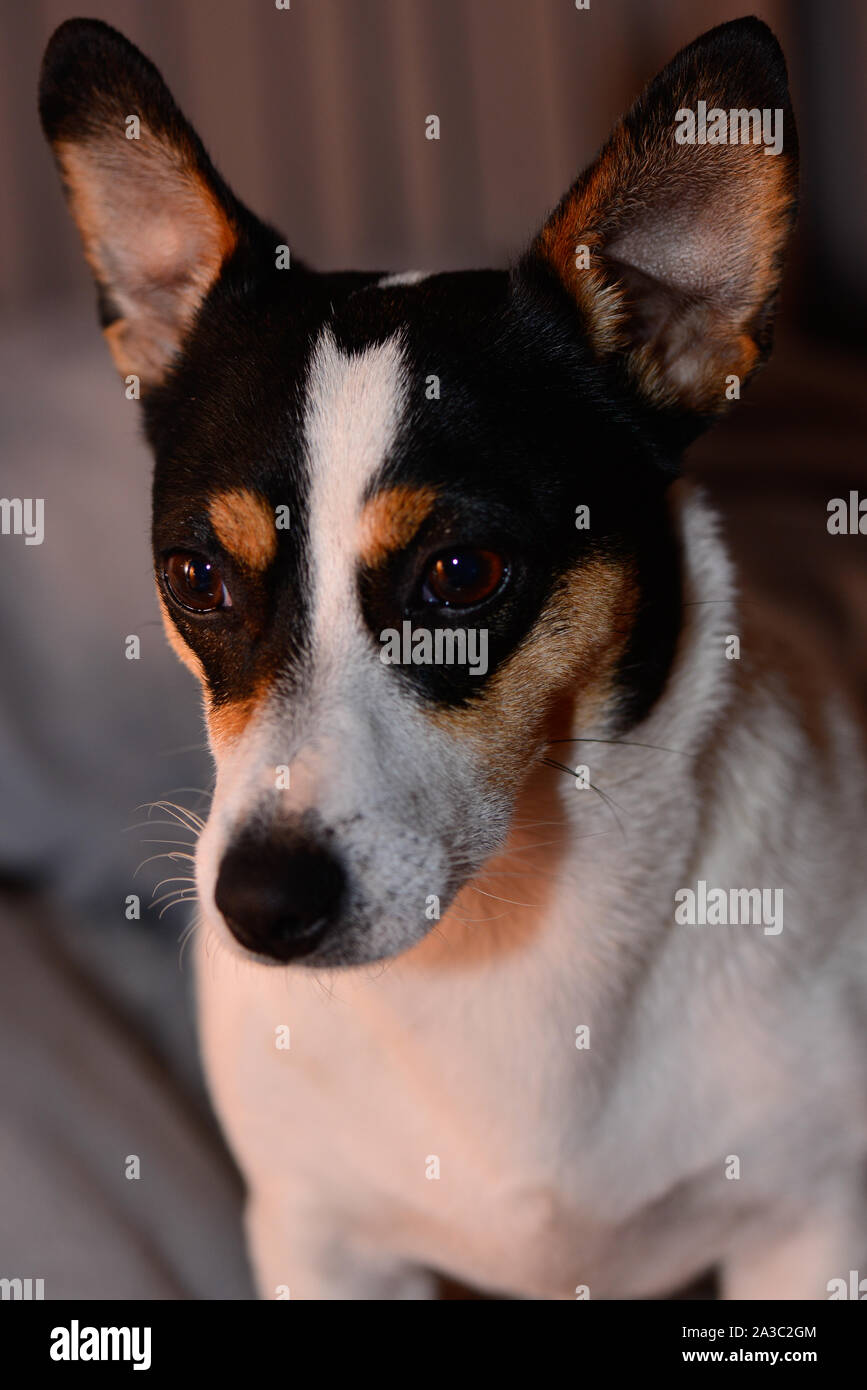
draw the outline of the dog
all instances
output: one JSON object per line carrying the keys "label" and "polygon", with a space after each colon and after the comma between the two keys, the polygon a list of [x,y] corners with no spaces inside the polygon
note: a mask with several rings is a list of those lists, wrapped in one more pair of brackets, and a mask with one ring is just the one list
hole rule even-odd
{"label": "dog", "polygon": [[[706,32],[660,71],[510,270],[396,274],[314,272],[228,190],[150,61],[106,24],[73,19],[53,34],[43,62],[39,109],[96,282],[104,333],[122,378],[138,391],[154,460],[153,547],[157,591],[170,644],[201,682],[217,783],[197,852],[197,988],[202,1052],[214,1105],[246,1180],[248,1245],[263,1299],[434,1299],[442,1275],[495,1298],[664,1298],[714,1270],[722,1298],[818,1298],[867,1255],[865,760],[854,714],[841,697],[793,677],[768,630],[756,630],[711,504],[681,473],[685,448],[727,408],[769,353],[783,257],[797,206],[797,138],[782,51],[764,23],[745,18]],[[485,659],[466,659],[483,635]]]}

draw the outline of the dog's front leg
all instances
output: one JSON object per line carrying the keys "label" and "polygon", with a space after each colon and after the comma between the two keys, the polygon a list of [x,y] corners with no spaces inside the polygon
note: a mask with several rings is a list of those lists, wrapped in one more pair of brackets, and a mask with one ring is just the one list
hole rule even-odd
{"label": "dog's front leg", "polygon": [[245,1217],[246,1233],[260,1297],[264,1299],[341,1300],[423,1300],[437,1297],[437,1278],[415,1266],[371,1248],[348,1236],[336,1212],[323,1209],[309,1193],[281,1193],[254,1193],[249,1197]]}

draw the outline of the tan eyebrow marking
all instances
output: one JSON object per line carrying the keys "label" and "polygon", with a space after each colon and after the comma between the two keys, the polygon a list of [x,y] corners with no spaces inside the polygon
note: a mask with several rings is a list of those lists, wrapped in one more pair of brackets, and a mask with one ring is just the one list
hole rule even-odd
{"label": "tan eyebrow marking", "polygon": [[381,565],[391,553],[404,547],[409,543],[433,507],[436,500],[436,490],[425,486],[414,488],[402,485],[386,489],[372,497],[365,505],[360,516],[358,536],[358,551],[363,564],[373,567]]}
{"label": "tan eyebrow marking", "polygon": [[211,523],[221,544],[235,560],[253,570],[264,571],[275,557],[277,550],[275,515],[271,506],[261,494],[249,489],[238,488],[225,491],[211,499],[208,510]]}

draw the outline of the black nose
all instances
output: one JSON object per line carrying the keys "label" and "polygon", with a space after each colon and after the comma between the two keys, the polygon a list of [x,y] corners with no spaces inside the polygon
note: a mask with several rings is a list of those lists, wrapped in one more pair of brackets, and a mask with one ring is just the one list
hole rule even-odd
{"label": "black nose", "polygon": [[247,950],[285,962],[312,952],[338,914],[346,883],[342,867],[331,853],[307,835],[274,832],[269,839],[246,836],[228,849],[221,863],[215,891],[216,905],[234,936]]}

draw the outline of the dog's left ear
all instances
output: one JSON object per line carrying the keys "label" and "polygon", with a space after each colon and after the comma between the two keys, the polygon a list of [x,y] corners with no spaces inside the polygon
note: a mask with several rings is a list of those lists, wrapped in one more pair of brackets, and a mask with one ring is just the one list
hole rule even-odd
{"label": "dog's left ear", "polygon": [[174,102],[156,67],[118,32],[98,20],[68,20],[52,36],[43,61],[39,97],[41,123],[59,164],[67,197],[97,283],[106,338],[120,373],[138,375],[144,388],[159,384],[183,343],[206,296],[237,245],[241,222],[249,216],[217,175],[199,139]]}
{"label": "dog's left ear", "polygon": [[594,164],[584,172],[553,213],[524,260],[525,271],[540,263],[552,271],[578,308],[593,352],[601,361],[620,355],[633,385],[647,404],[692,420],[696,433],[703,420],[720,412],[770,350],[772,320],[781,274],[782,251],[795,217],[797,194],[797,139],[782,51],[768,27],[754,18],[721,25],[682,50],[652,82],[613,133]]}

